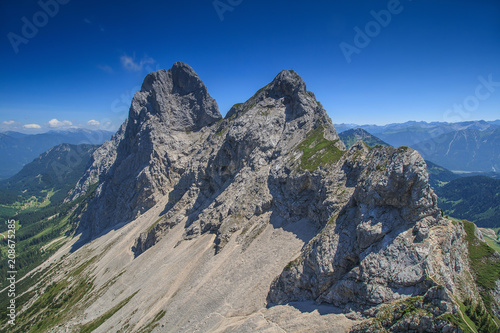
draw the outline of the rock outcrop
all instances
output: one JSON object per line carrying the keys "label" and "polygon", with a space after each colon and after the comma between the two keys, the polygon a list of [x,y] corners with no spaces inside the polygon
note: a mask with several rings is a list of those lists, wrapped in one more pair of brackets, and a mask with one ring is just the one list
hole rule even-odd
{"label": "rock outcrop", "polygon": [[91,183],[99,183],[95,197],[81,218],[80,230],[86,234],[94,236],[114,225],[132,220],[156,204],[159,198],[167,193],[169,188],[173,187],[191,159],[191,154],[197,147],[196,141],[213,124],[222,118],[215,100],[211,98],[205,86],[190,66],[177,61],[169,71],[161,70],[147,75],[140,91],[136,93],[132,101],[128,118],[114,137],[93,154],[93,162],[68,199],[75,199],[87,191]]}
{"label": "rock outcrop", "polygon": [[435,283],[444,285],[453,292],[459,292],[457,287],[466,283],[462,276],[467,269],[462,250],[466,245],[463,239],[463,230],[441,217],[437,204],[437,198],[428,185],[425,163],[417,152],[409,148],[380,147],[372,150],[360,143],[350,149],[336,166],[341,183],[335,186],[336,191],[341,191],[342,195],[334,195],[336,200],[342,199],[342,206],[334,212],[326,225],[304,249],[299,257],[289,264],[278,279],[273,283],[268,300],[273,303],[279,303],[309,299],[357,310],[411,296],[422,295]]}

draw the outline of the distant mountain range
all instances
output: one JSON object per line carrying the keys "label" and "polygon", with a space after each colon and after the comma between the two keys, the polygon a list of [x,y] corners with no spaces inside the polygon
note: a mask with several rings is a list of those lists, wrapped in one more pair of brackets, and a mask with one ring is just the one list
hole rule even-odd
{"label": "distant mountain range", "polygon": [[[15,219],[22,225],[16,232],[16,248],[18,252],[16,256],[16,267],[20,273],[28,271],[42,262],[55,252],[62,243],[66,235],[70,234],[75,227],[67,218],[72,214],[78,214],[77,207],[87,198],[83,198],[79,203],[63,203],[65,196],[83,174],[93,153],[100,146],[84,144],[80,145],[61,144],[50,149],[23,167],[21,171],[12,177],[0,182],[0,221]],[[0,233],[5,237],[8,224],[0,223]],[[6,269],[5,261],[0,263],[0,271]],[[0,249],[3,255],[5,249]]]}
{"label": "distant mountain range", "polygon": [[478,172],[500,172],[500,121],[481,121],[474,121],[455,123],[435,122],[431,123],[423,122],[408,122],[400,124],[391,124],[382,126],[370,125],[340,124],[335,125],[339,132],[349,130],[354,127],[362,129],[393,146],[408,146],[418,150],[425,159],[455,171]]}
{"label": "distant mountain range", "polygon": [[99,145],[110,139],[113,133],[111,132],[99,130],[74,129],[65,131],[50,131],[46,133],[31,135],[14,132],[8,132],[0,133],[0,155],[2,158],[0,161],[0,179],[5,179],[14,175],[22,169],[24,165],[30,162],[49,149],[55,146],[63,143],[72,144],[84,144]]}
{"label": "distant mountain range", "polygon": [[481,131],[476,129],[468,129],[450,132],[428,140],[412,145],[412,148],[418,150],[425,159],[432,161],[454,171],[487,171],[500,172],[500,127],[490,129]]}
{"label": "distant mountain range", "polygon": [[476,129],[483,130],[491,128],[491,126],[500,126],[500,120],[489,121],[477,120],[478,121],[455,122],[457,123],[439,122],[411,121],[400,123],[393,123],[385,125],[373,125],[367,124],[363,125],[355,124],[347,124],[343,123],[334,125],[337,131],[340,132],[355,128],[362,128],[370,133],[382,137],[376,134],[385,133],[389,134],[393,132],[395,133],[409,129],[426,129],[432,133],[435,132],[434,135],[435,136],[448,132],[466,129]]}

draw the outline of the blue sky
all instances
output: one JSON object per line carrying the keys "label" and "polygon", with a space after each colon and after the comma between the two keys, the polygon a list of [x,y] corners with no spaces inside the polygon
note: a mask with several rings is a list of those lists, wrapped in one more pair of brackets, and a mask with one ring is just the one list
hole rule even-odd
{"label": "blue sky", "polygon": [[334,123],[382,124],[412,120],[439,121],[493,120],[500,118],[500,4],[499,0],[457,1],[404,0],[378,1],[369,0],[311,1],[210,0],[196,1],[118,1],[112,2],[72,0],[11,1],[0,2],[0,131],[13,130],[32,132],[67,128],[72,126],[116,130],[126,117],[131,98],[149,71],[170,67],[176,61],[187,62],[199,74],[224,115],[234,103],[245,101],[283,69],[295,69],[325,107]]}

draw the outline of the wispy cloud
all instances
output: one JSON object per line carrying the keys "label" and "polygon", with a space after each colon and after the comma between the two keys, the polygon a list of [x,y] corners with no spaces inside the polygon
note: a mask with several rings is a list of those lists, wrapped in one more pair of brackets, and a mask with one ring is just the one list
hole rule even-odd
{"label": "wispy cloud", "polygon": [[26,124],[22,126],[24,127],[22,128],[29,129],[41,129],[41,126],[37,124]]}
{"label": "wispy cloud", "polygon": [[99,126],[100,124],[100,122],[96,120],[89,120],[87,123],[87,125],[92,126]]}
{"label": "wispy cloud", "polygon": [[111,66],[107,65],[97,65],[97,69],[98,68],[103,71],[107,73],[113,73],[113,70]]}
{"label": "wispy cloud", "polygon": [[104,32],[105,30],[100,24],[94,23],[96,22],[90,19],[85,17],[83,20],[84,22],[85,23],[91,26],[97,26],[99,27],[99,31]]}
{"label": "wispy cloud", "polygon": [[117,130],[114,128],[116,128],[113,124],[113,123],[109,121],[102,123],[101,129],[110,131]]}
{"label": "wispy cloud", "polygon": [[153,64],[157,62],[152,58],[146,56],[141,59],[140,61],[136,62],[135,57],[135,55],[131,57],[127,55],[123,55],[120,59],[122,65],[126,70],[138,72],[143,70],[144,66],[148,64]]}
{"label": "wispy cloud", "polygon": [[72,122],[67,120],[60,121],[56,119],[53,119],[48,122],[49,127],[54,128],[64,127],[68,127],[72,125]]}
{"label": "wispy cloud", "polygon": [[11,125],[15,124],[15,121],[11,120],[7,121],[3,121],[3,124],[6,125]]}

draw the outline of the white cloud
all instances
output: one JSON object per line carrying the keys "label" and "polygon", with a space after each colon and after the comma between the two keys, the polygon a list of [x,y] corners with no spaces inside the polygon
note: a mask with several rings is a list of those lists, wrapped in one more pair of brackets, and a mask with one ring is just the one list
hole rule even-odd
{"label": "white cloud", "polygon": [[23,128],[28,129],[41,129],[41,126],[37,124],[25,124],[27,125],[23,125]]}
{"label": "white cloud", "polygon": [[92,24],[92,21],[90,19],[86,18],[84,18],[84,22],[88,24]]}
{"label": "white cloud", "polygon": [[49,126],[50,127],[54,128],[63,127],[67,127],[72,125],[72,122],[67,120],[60,121],[56,119],[53,119],[48,122]]}
{"label": "white cloud", "polygon": [[98,68],[103,71],[107,73],[113,73],[113,68],[108,65],[97,65],[97,69]]}
{"label": "white cloud", "polygon": [[144,65],[157,63],[156,62],[153,58],[148,57],[144,57],[138,62],[135,61],[135,56],[131,57],[126,55],[122,55],[120,59],[122,66],[126,69],[130,71],[134,71],[138,72],[143,70],[144,66]]}
{"label": "white cloud", "polygon": [[87,125],[92,126],[99,126],[100,124],[100,122],[96,120],[89,120],[87,123]]}
{"label": "white cloud", "polygon": [[3,124],[6,125],[12,125],[16,122],[12,120],[8,120],[10,121],[3,121]]}
{"label": "white cloud", "polygon": [[109,121],[106,122],[102,124],[101,129],[111,131],[114,129],[113,124]]}

